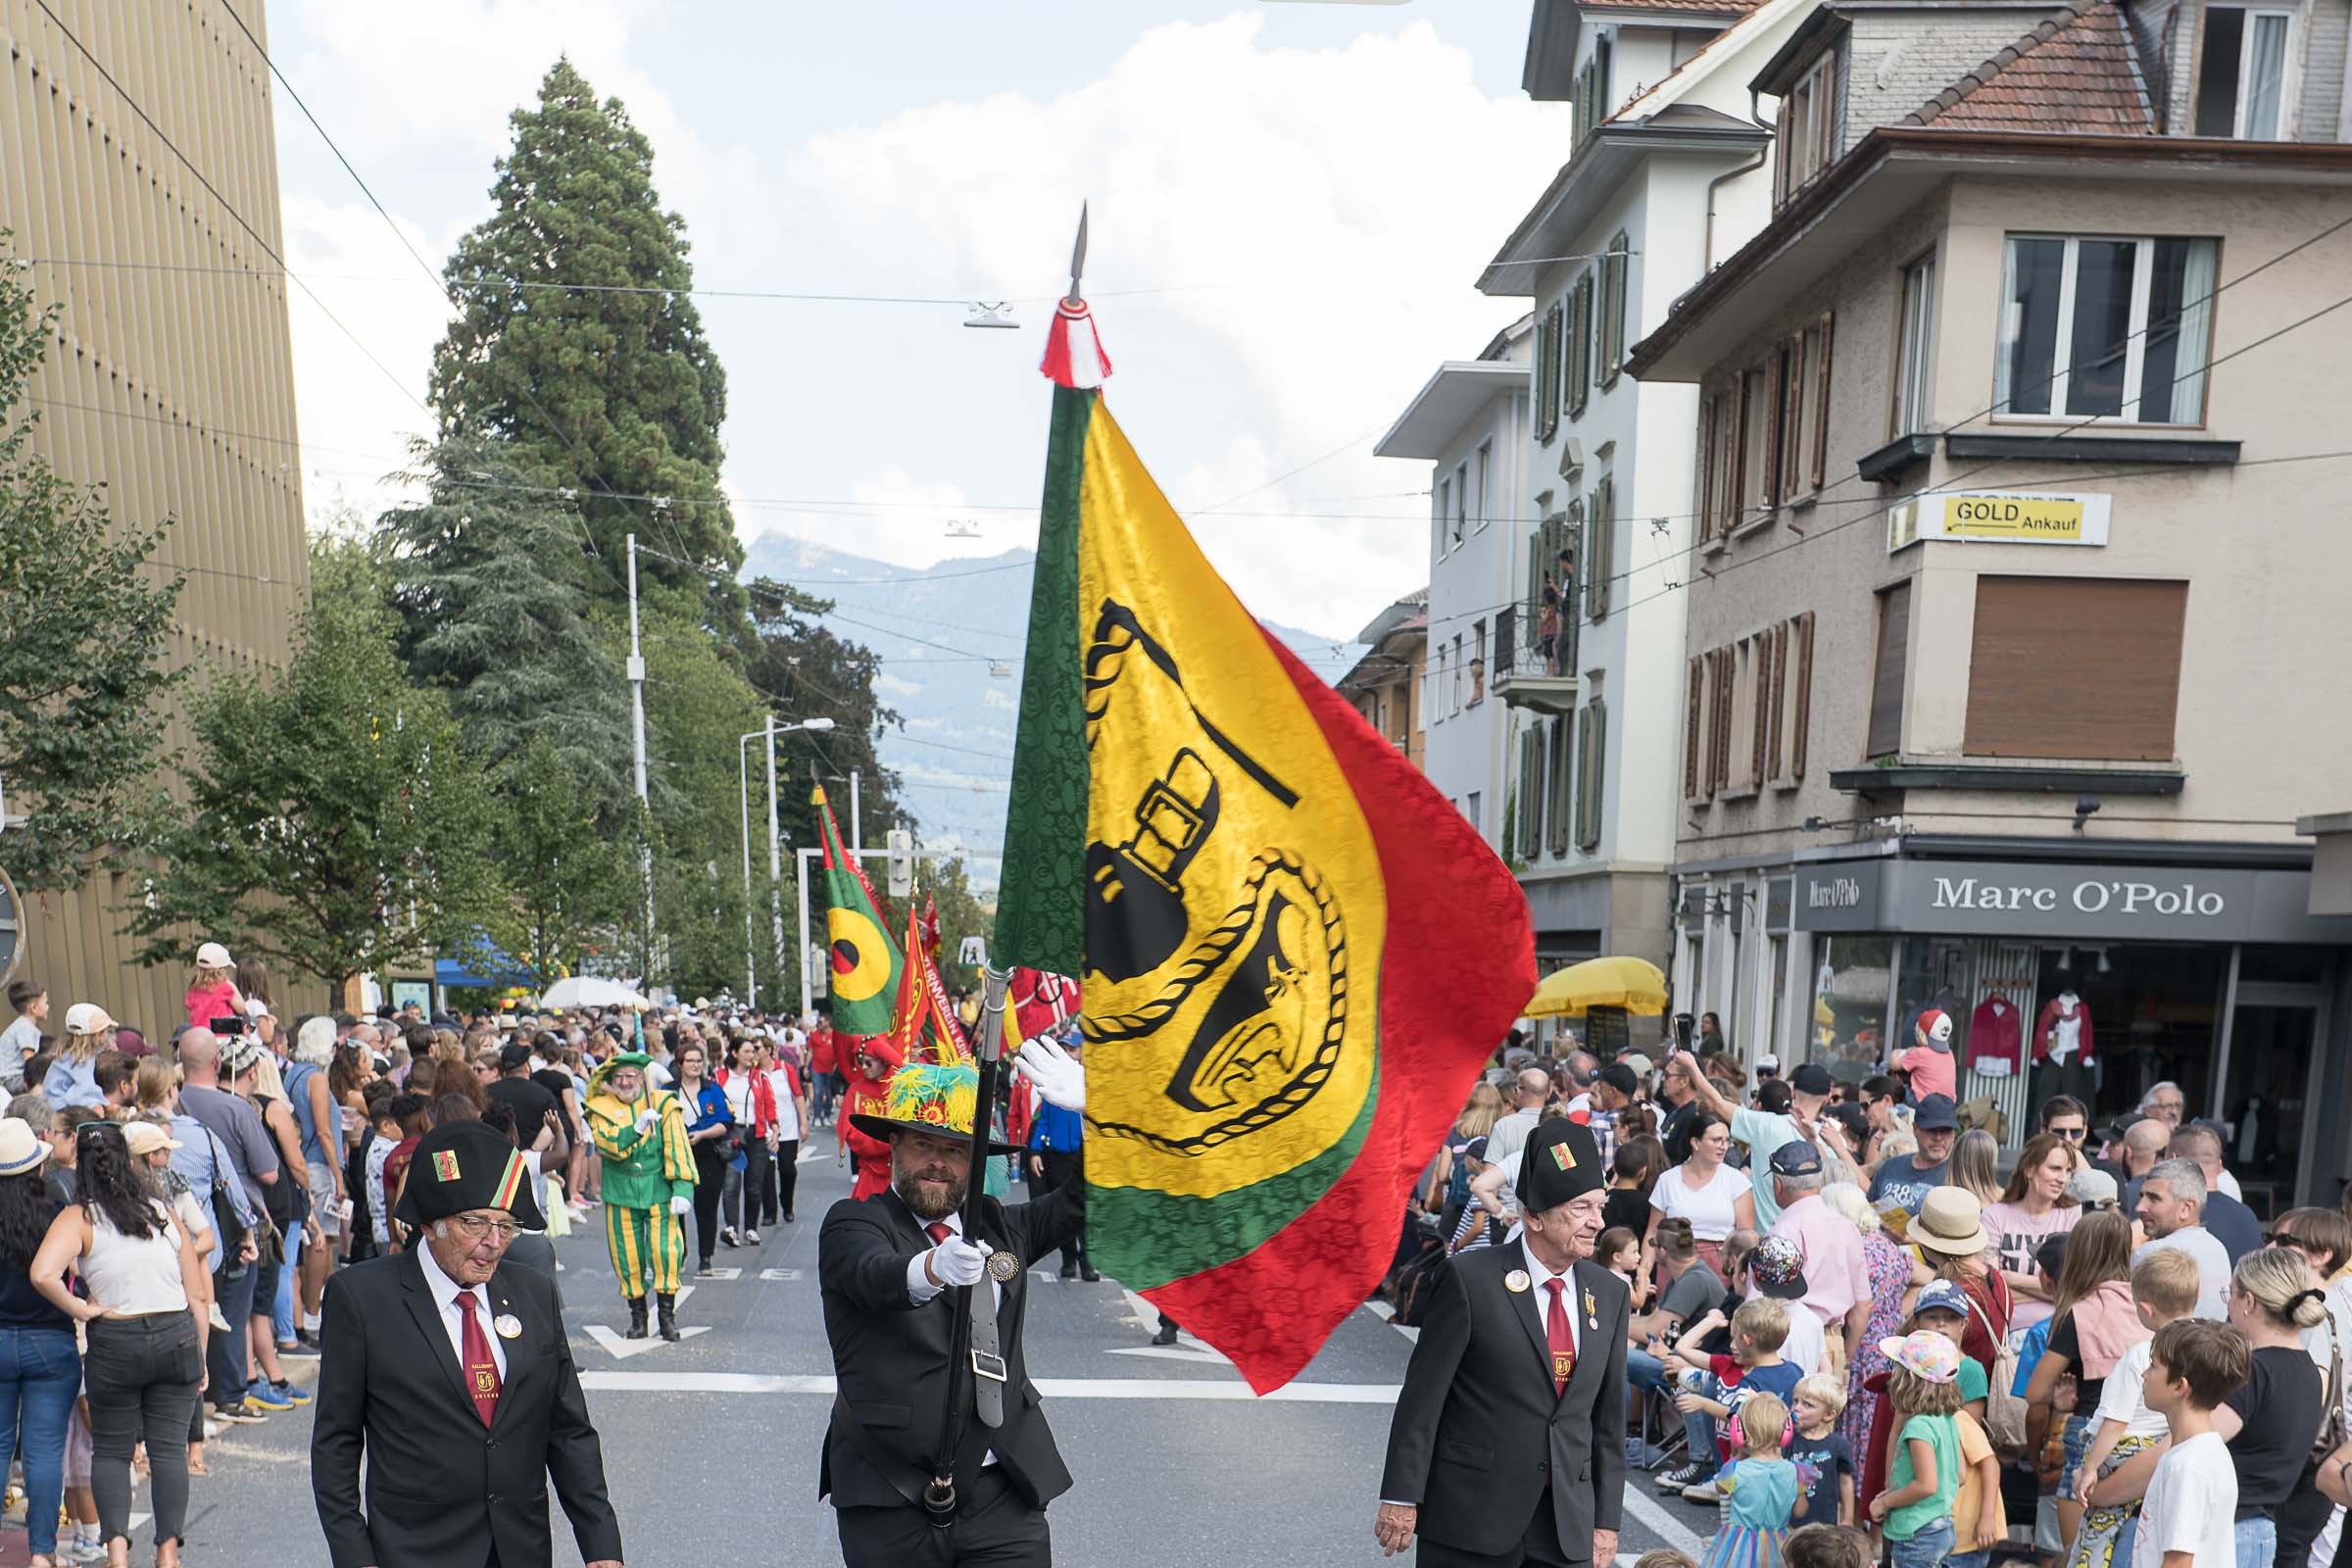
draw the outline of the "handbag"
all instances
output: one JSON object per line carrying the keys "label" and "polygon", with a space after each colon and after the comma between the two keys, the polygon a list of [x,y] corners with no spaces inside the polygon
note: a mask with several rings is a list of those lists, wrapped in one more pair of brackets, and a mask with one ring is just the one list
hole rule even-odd
{"label": "handbag", "polygon": [[227,1153],[216,1135],[207,1127],[206,1136],[212,1156],[213,1178],[210,1200],[221,1245],[221,1267],[234,1267],[237,1254],[251,1234],[251,1228],[240,1213],[234,1197],[228,1191],[224,1183],[237,1178],[222,1174],[230,1168]]}
{"label": "handbag", "polygon": [[2343,1355],[2334,1316],[2331,1310],[2325,1320],[2329,1342],[2329,1362],[2325,1392],[2325,1404],[2323,1420],[2311,1452],[2312,1463],[2319,1465],[2347,1442]]}

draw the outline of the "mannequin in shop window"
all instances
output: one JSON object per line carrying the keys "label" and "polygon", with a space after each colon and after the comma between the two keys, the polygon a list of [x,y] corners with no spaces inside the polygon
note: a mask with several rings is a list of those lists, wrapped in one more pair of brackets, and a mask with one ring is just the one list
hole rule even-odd
{"label": "mannequin in shop window", "polygon": [[2093,1024],[2087,1007],[2071,988],[2050,999],[2042,1008],[2034,1031],[2033,1057],[2035,1070],[2034,1098],[2041,1101],[2062,1093],[2089,1104],[2095,1093]]}

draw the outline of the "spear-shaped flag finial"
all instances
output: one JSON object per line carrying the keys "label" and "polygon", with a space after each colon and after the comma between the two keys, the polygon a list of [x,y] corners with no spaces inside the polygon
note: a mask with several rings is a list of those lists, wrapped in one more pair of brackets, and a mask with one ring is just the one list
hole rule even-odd
{"label": "spear-shaped flag finial", "polygon": [[1056,307],[1040,370],[1059,385],[1080,389],[1098,388],[1112,370],[1081,289],[1088,240],[1089,205],[1083,202],[1072,257],[1069,292]]}

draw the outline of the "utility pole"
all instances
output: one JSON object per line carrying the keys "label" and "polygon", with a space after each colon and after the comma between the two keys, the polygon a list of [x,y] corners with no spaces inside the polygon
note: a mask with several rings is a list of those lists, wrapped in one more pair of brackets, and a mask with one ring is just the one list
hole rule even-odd
{"label": "utility pole", "polygon": [[650,838],[650,807],[644,701],[645,662],[641,652],[636,537],[632,532],[626,536],[631,648],[625,671],[631,686],[634,781],[636,794],[645,811],[647,836],[641,844],[640,862],[646,892],[644,906],[646,973],[640,983],[651,986],[655,924]]}
{"label": "utility pole", "polygon": [[860,806],[860,773],[854,769],[850,777],[852,792],[851,848],[853,855],[862,854],[861,810]]}
{"label": "utility pole", "polygon": [[743,888],[745,900],[745,951],[748,1005],[757,1008],[757,976],[753,950],[752,866],[749,834],[748,774],[748,749],[739,742],[739,799],[741,817],[741,846]]}
{"label": "utility pole", "polygon": [[783,950],[783,930],[780,903],[780,845],[778,790],[776,766],[776,738],[778,733],[772,710],[767,716],[765,731],[767,781],[768,885],[771,909],[771,945],[780,974]]}

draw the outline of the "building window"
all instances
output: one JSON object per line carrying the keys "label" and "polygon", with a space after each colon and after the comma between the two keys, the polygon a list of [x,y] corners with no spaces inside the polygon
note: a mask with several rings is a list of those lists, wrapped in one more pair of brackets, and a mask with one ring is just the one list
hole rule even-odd
{"label": "building window", "polygon": [[1594,272],[1589,269],[1574,285],[1567,368],[1567,411],[1571,418],[1580,417],[1586,407],[1592,376],[1594,313]]}
{"label": "building window", "polygon": [[2287,137],[2287,83],[2293,11],[2208,5],[2204,10],[2202,54],[2197,77],[2194,110],[2194,134],[2201,137],[2276,140]]}
{"label": "building window", "polygon": [[1801,330],[1792,334],[1782,352],[1778,434],[1776,502],[1785,503],[1806,490],[1803,475],[1809,398],[1807,334]]}
{"label": "building window", "polygon": [[1821,491],[1826,483],[1831,401],[1831,374],[1833,360],[1833,315],[1825,312],[1811,333],[1812,345],[1808,360],[1813,374],[1812,397],[1813,416],[1810,461],[1810,485],[1815,492]]}
{"label": "building window", "polygon": [[2056,577],[1981,576],[1978,580],[1963,750],[1972,756],[2167,760],[2175,755],[2175,727],[2187,585],[2181,582]]}
{"label": "building window", "polygon": [[1606,32],[1595,34],[1592,51],[1577,76],[1572,148],[1580,150],[1586,140],[1609,116],[1612,40]]}
{"label": "building window", "polygon": [[1456,549],[1463,543],[1467,530],[1467,518],[1469,504],[1469,477],[1467,464],[1457,466],[1452,482],[1453,509],[1450,527],[1450,545]]}
{"label": "building window", "polygon": [[1703,751],[1707,660],[1703,657],[1688,661],[1683,750],[1683,793],[1687,802],[1705,799]]}
{"label": "building window", "polygon": [[1482,531],[1491,520],[1490,504],[1494,444],[1490,439],[1481,443],[1474,455],[1475,484],[1471,516],[1474,531]]}
{"label": "building window", "polygon": [[1784,202],[1813,180],[1837,157],[1836,50],[1827,50],[1782,100],[1777,140],[1779,159],[1776,182],[1777,201]]}
{"label": "building window", "polygon": [[2201,422],[2218,248],[2213,239],[2011,236],[2007,242],[1994,399],[1996,414],[2165,424]]}
{"label": "building window", "polygon": [[1908,266],[1902,272],[1899,325],[1895,372],[1894,436],[1927,430],[1929,406],[1929,360],[1933,337],[1936,263],[1932,254]]}
{"label": "building window", "polygon": [[1438,559],[1443,560],[1450,551],[1450,535],[1449,520],[1452,509],[1450,476],[1439,478],[1434,496],[1433,520],[1433,546]]}
{"label": "building window", "polygon": [[1877,634],[1874,660],[1873,684],[1864,755],[1867,760],[1896,754],[1900,749],[1912,586],[1909,579],[1878,593]]}
{"label": "building window", "polygon": [[1470,791],[1465,797],[1463,813],[1469,826],[1483,837],[1482,812],[1482,793],[1477,791]]}
{"label": "building window", "polygon": [[1452,710],[1458,712],[1463,706],[1466,671],[1466,660],[1464,656],[1464,640],[1458,633],[1451,641],[1452,679],[1451,683]]}
{"label": "building window", "polygon": [[1474,706],[1483,701],[1485,694],[1488,651],[1487,646],[1487,623],[1483,618],[1474,623],[1473,653],[1470,667],[1470,704]]}
{"label": "building window", "polygon": [[1563,314],[1562,305],[1555,303],[1547,309],[1539,322],[1536,341],[1535,384],[1536,432],[1540,442],[1548,443],[1557,431],[1559,391],[1558,362],[1561,345]]}
{"label": "building window", "polygon": [[1735,460],[1736,482],[1727,529],[1736,531],[1772,504],[1774,430],[1777,414],[1773,361],[1764,365],[1742,371],[1739,377],[1740,417],[1737,436],[1739,447]]}
{"label": "building window", "polygon": [[1773,702],[1775,711],[1768,742],[1768,774],[1775,783],[1790,788],[1804,779],[1806,764],[1814,617],[1811,611],[1782,623],[1777,629],[1775,659]]}
{"label": "building window", "polygon": [[1627,234],[1620,230],[1609,242],[1602,270],[1600,375],[1603,386],[1613,385],[1621,370],[1626,345],[1626,320],[1628,306],[1630,246]]}

